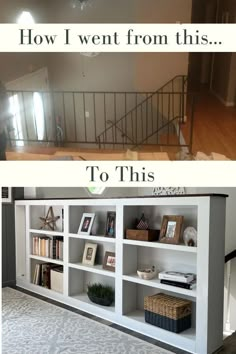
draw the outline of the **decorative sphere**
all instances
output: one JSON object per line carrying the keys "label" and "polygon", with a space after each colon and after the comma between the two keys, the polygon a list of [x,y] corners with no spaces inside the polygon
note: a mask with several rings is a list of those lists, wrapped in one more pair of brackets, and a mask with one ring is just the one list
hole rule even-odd
{"label": "decorative sphere", "polygon": [[197,231],[194,227],[190,226],[184,230],[183,237],[184,242],[186,246],[197,246]]}

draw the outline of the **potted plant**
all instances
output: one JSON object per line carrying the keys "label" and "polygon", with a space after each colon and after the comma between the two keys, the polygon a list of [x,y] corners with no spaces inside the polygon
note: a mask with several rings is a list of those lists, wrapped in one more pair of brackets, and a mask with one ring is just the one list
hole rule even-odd
{"label": "potted plant", "polygon": [[95,284],[90,284],[88,285],[87,294],[90,300],[95,303],[101,305],[106,306],[110,306],[114,301],[115,296],[114,290],[111,286],[103,285],[100,283],[93,283]]}

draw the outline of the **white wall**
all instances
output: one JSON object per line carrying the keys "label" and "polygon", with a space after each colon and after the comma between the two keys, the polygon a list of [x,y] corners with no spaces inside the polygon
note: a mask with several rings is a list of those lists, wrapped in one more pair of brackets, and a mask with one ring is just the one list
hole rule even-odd
{"label": "white wall", "polygon": [[[150,91],[155,90],[173,77],[179,74],[187,74],[188,66],[188,53],[105,53],[93,58],[84,57],[79,54],[73,53],[58,55],[52,54],[49,66],[51,82],[54,88],[61,89],[98,90],[118,90]],[[101,23],[105,22],[116,23],[174,23],[178,21],[185,23],[191,22],[191,9],[192,1],[188,0],[150,0],[146,2],[142,0],[103,0],[91,1],[91,7],[86,8],[82,11],[79,9],[73,9],[63,0],[55,0],[50,2],[48,14],[48,20],[52,22],[77,22],[81,23],[86,22]]]}
{"label": "white wall", "polygon": [[[22,76],[38,69],[47,65],[48,57],[45,53],[0,53],[0,79],[5,83],[16,79]],[[39,0],[14,0],[8,1],[4,0],[0,0],[0,23],[16,23],[18,17],[24,9],[31,12],[36,22],[42,23],[47,22],[46,18],[47,8],[47,1],[45,0],[37,1]]]}
{"label": "white wall", "polygon": [[[188,53],[165,53],[159,54],[139,53],[105,53],[93,58],[84,57],[77,53],[60,53],[43,54],[39,53],[33,54],[8,53],[0,55],[2,80],[7,82],[39,68],[42,60],[42,66],[48,66],[51,84],[54,89],[63,90],[106,90],[111,91],[148,90],[155,90],[177,74],[187,74],[188,58]],[[1,11],[0,16],[0,22],[15,22],[18,13],[25,8],[29,9],[37,22],[68,23],[143,23],[147,22],[154,23],[164,22],[169,23],[178,21],[185,22],[191,22],[191,0],[150,0],[146,2],[142,0],[89,0],[91,6],[81,11],[79,7],[74,10],[71,5],[71,1],[59,0],[42,1],[26,0],[20,2],[16,0],[10,1],[0,0]]]}

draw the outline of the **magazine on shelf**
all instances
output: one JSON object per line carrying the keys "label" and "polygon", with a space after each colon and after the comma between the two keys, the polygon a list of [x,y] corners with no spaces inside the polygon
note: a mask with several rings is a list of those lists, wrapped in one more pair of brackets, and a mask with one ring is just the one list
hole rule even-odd
{"label": "magazine on shelf", "polygon": [[189,283],[193,280],[195,279],[195,275],[191,273],[186,273],[171,271],[163,271],[159,273],[159,279],[162,280],[167,280],[179,282],[185,283]]}

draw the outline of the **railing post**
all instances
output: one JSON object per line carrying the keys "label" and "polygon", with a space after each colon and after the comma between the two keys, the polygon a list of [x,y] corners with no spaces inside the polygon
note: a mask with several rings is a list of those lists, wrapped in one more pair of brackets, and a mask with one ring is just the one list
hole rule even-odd
{"label": "railing post", "polygon": [[185,103],[185,91],[184,86],[185,88],[185,83],[184,76],[182,76],[182,106],[181,119],[182,123],[184,123]]}
{"label": "railing post", "polygon": [[226,298],[226,317],[225,330],[226,332],[230,332],[230,284],[231,266],[231,261],[228,261],[226,265],[226,289],[227,293]]}
{"label": "railing post", "polygon": [[194,116],[195,102],[195,98],[193,94],[191,101],[191,108],[190,125],[190,134],[189,149],[189,153],[192,154],[193,135],[194,121]]}
{"label": "railing post", "polygon": [[100,151],[101,148],[101,141],[100,136],[97,137],[98,141],[98,145]]}

